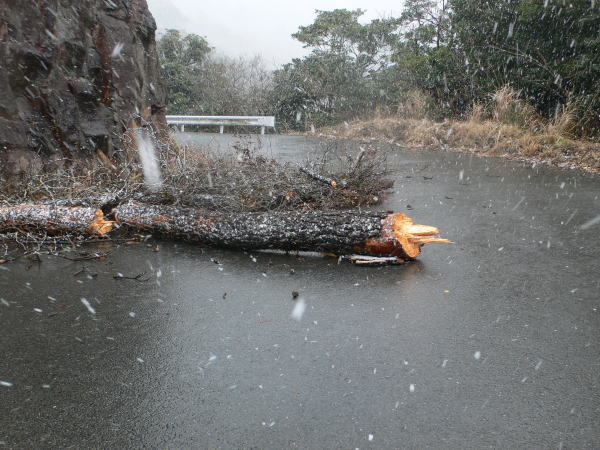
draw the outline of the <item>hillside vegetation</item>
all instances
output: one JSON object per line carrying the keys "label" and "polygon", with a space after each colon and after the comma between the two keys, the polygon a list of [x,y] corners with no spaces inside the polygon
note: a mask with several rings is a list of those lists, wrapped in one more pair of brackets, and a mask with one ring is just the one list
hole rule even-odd
{"label": "hillside vegetation", "polygon": [[406,0],[399,16],[364,21],[364,10],[317,11],[314,23],[300,27],[293,35],[309,52],[307,56],[294,59],[277,70],[270,71],[259,57],[233,59],[218,55],[205,38],[170,30],[159,40],[159,51],[169,90],[171,113],[220,114],[275,114],[280,130],[306,131],[327,127],[338,127],[338,134],[386,136],[409,144],[474,148],[482,152],[518,154],[568,161],[573,160],[590,167],[597,167],[595,143],[600,135],[600,23],[600,3],[592,0]]}

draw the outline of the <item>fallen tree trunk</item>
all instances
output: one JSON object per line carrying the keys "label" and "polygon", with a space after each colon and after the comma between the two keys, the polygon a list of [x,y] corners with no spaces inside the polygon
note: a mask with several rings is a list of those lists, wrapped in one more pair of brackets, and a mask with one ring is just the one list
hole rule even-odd
{"label": "fallen tree trunk", "polygon": [[104,235],[117,228],[127,231],[157,234],[161,236],[222,247],[248,249],[271,249],[326,252],[340,254],[360,253],[365,254],[393,256],[405,259],[413,259],[419,256],[422,245],[449,241],[435,237],[440,231],[435,227],[413,224],[410,218],[400,213],[345,211],[288,211],[257,213],[238,213],[226,214],[206,211],[202,209],[160,205],[148,205],[135,202],[129,202],[112,208],[107,219],[101,208],[96,210],[88,207],[41,205],[25,205],[0,208],[0,232],[18,229],[42,229],[56,233],[72,233]]}
{"label": "fallen tree trunk", "polygon": [[60,204],[64,201],[59,201],[55,204],[30,204],[0,207],[0,233],[23,230],[28,231],[38,231],[42,230],[54,235],[71,234],[103,235],[114,229],[114,222],[105,220],[103,211],[97,208],[79,205],[83,203],[76,200],[64,200],[65,205]]}

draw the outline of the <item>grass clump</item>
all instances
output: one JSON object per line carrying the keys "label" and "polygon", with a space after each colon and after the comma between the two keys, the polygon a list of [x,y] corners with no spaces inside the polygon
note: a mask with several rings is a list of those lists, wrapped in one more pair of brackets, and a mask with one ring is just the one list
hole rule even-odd
{"label": "grass clump", "polygon": [[423,147],[451,151],[467,151],[483,155],[528,159],[566,167],[577,167],[600,174],[600,143],[582,139],[577,137],[582,121],[576,104],[570,103],[558,109],[554,117],[549,120],[541,118],[531,105],[519,98],[519,93],[508,85],[496,90],[487,103],[475,103],[463,119],[432,120],[427,112],[427,100],[424,94],[410,94],[405,103],[399,107],[397,114],[382,115],[378,113],[371,118],[349,122],[345,125],[323,129],[322,134],[353,139],[381,140],[411,147]]}

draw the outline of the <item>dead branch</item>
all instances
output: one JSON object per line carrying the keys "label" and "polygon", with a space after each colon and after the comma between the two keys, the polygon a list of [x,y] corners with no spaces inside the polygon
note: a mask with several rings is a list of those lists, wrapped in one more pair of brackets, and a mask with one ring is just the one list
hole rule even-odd
{"label": "dead branch", "polygon": [[337,185],[336,181],[330,178],[324,176],[306,167],[300,166],[299,165],[299,169],[304,173],[316,180],[326,184],[330,186],[334,189],[336,189]]}
{"label": "dead branch", "polygon": [[398,257],[377,257],[365,255],[352,255],[347,258],[356,265],[366,265],[370,266],[389,265],[400,265],[405,263],[405,261]]}
{"label": "dead branch", "polygon": [[120,273],[118,273],[112,277],[115,279],[123,279],[132,280],[140,282],[145,282],[149,281],[152,277],[142,278],[147,273],[143,272],[135,276],[126,276]]}

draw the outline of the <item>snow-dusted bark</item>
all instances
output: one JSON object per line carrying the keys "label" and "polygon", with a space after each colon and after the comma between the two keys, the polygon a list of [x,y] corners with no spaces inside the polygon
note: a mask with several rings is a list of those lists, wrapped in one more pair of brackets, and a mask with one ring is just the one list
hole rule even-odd
{"label": "snow-dusted bark", "polygon": [[394,256],[404,259],[413,259],[418,256],[423,244],[449,241],[433,237],[440,232],[434,227],[413,224],[410,218],[400,213],[353,211],[283,211],[259,213],[218,213],[196,208],[146,204],[130,201],[123,204],[96,209],[86,206],[23,205],[0,208],[0,232],[22,229],[34,230],[40,229],[57,234],[65,233],[105,235],[118,228],[125,233],[151,233],[163,237],[194,242],[221,247],[245,249],[271,249],[326,252],[340,254],[349,254],[353,253]]}

